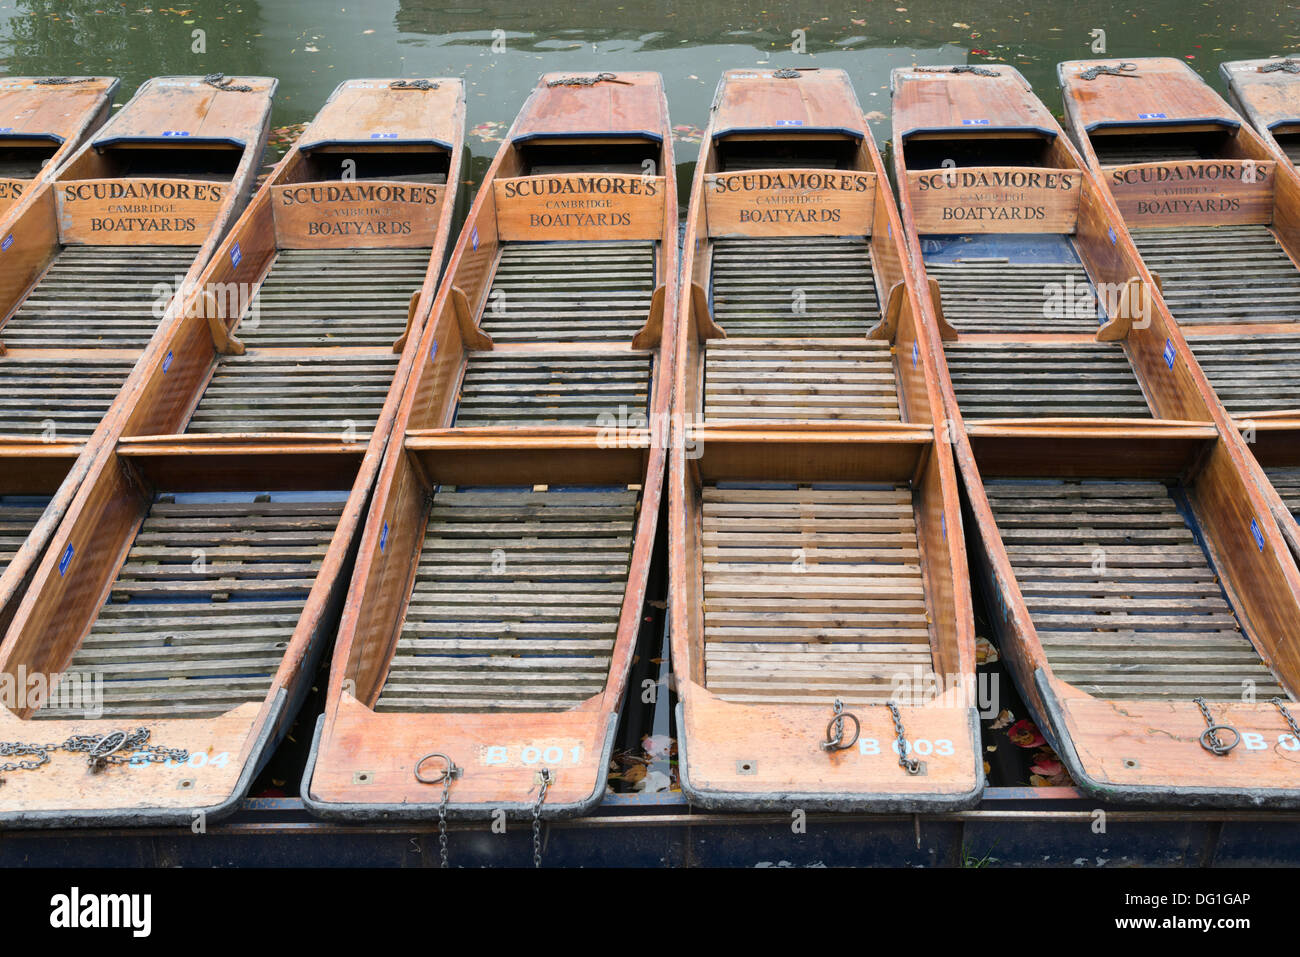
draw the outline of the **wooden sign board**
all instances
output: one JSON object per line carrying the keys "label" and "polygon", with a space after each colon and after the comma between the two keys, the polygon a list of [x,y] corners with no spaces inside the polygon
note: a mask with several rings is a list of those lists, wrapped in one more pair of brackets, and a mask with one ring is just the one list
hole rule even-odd
{"label": "wooden sign board", "polygon": [[1080,171],[1015,167],[974,167],[907,172],[907,182],[918,233],[1073,233],[1075,228],[1083,175]]}
{"label": "wooden sign board", "polygon": [[1272,220],[1275,165],[1273,161],[1216,159],[1126,165],[1104,168],[1103,174],[1126,222],[1132,227],[1246,224],[1269,224]]}
{"label": "wooden sign board", "polygon": [[782,169],[778,170],[712,174],[705,177],[708,231],[710,237],[739,236],[842,236],[870,234],[875,205],[876,173],[816,169]]}
{"label": "wooden sign board", "polygon": [[660,240],[663,232],[665,177],[632,174],[570,173],[495,179],[494,184],[498,236],[503,241],[590,240]]}
{"label": "wooden sign board", "polygon": [[21,199],[25,191],[31,185],[31,180],[25,179],[0,177],[0,216]]}
{"label": "wooden sign board", "polygon": [[272,206],[278,248],[391,248],[432,246],[435,242],[438,221],[445,192],[444,185],[379,181],[333,181],[283,185],[272,187]]}
{"label": "wooden sign board", "polygon": [[56,193],[61,241],[66,244],[118,245],[202,245],[224,206],[229,184],[177,179],[113,179],[71,181],[58,184]]}

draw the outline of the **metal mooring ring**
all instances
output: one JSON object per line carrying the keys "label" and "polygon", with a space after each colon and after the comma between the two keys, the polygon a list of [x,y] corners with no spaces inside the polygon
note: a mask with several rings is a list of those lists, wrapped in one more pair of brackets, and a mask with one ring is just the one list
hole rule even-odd
{"label": "metal mooring ring", "polygon": [[[852,747],[858,739],[860,732],[860,721],[853,713],[845,711],[833,718],[828,723],[826,733],[826,741],[822,743],[822,748],[827,751],[844,750]],[[834,726],[838,720],[851,720],[854,726],[852,737],[846,742],[834,743]]]}
{"label": "metal mooring ring", "polygon": [[[1217,755],[1225,755],[1240,743],[1241,736],[1235,727],[1224,725],[1213,725],[1205,729],[1200,736],[1200,743],[1203,748]],[[1212,743],[1220,731],[1231,732],[1234,737],[1232,743],[1227,745]]]}
{"label": "metal mooring ring", "polygon": [[[450,757],[443,753],[437,752],[431,752],[420,759],[415,766],[414,773],[417,780],[426,784],[440,784],[449,779],[455,779],[461,773],[461,769],[456,766]],[[441,759],[446,765],[445,769],[441,770],[436,777],[428,778],[422,776],[421,769],[424,763],[434,758]]]}

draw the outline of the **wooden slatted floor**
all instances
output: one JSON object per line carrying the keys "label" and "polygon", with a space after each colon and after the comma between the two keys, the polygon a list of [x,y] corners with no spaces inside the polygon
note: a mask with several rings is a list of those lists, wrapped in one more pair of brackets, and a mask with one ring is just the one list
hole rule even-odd
{"label": "wooden slatted floor", "polygon": [[63,247],[38,283],[0,333],[7,348],[76,349],[141,349],[148,343],[160,321],[153,309],[164,307],[153,287],[165,283],[172,291],[178,288],[197,251],[192,247],[104,247],[73,245]]}
{"label": "wooden slatted floor", "polygon": [[[159,496],[138,533],[106,603],[66,671],[102,676],[104,717],[139,718],[211,716],[264,697],[295,628],[339,518],[346,493],[331,500],[283,494],[238,502],[210,501],[213,496]],[[69,717],[57,707],[36,711],[35,717]]]}
{"label": "wooden slatted floor", "polygon": [[989,418],[1100,417],[1150,417],[1150,410],[1122,346],[1118,343],[988,342],[956,342],[944,346],[955,394],[964,417],[971,419]]}
{"label": "wooden slatted floor", "polygon": [[627,420],[627,416],[647,413],[652,361],[647,355],[569,352],[518,352],[493,350],[470,352],[454,425],[462,427],[483,426],[595,426]]}
{"label": "wooden slatted floor", "polygon": [[828,705],[837,695],[848,705],[885,702],[900,687],[921,694],[932,670],[927,613],[911,494],[907,487],[708,487],[702,491],[702,529],[706,686],[726,701]]}
{"label": "wooden slatted floor", "polygon": [[5,495],[0,497],[0,574],[6,569],[26,540],[32,530],[41,517],[51,499],[51,496],[23,496]]}
{"label": "wooden slatted floor", "polygon": [[1300,522],[1300,468],[1274,468],[1266,470],[1266,474],[1288,509]]}
{"label": "wooden slatted floor", "polygon": [[1124,136],[1111,137],[1099,136],[1092,139],[1092,145],[1100,163],[1105,166],[1113,166],[1148,163],[1169,162],[1180,160],[1196,160],[1202,158],[1198,149],[1191,145],[1140,139]]}
{"label": "wooden slatted floor", "polygon": [[604,689],[629,570],[638,493],[630,489],[577,489],[525,490],[497,489],[439,490],[432,504],[414,587],[387,681],[375,707],[377,711],[463,712],[568,710]]}
{"label": "wooden slatted floor", "polygon": [[295,356],[282,353],[247,353],[242,356],[222,356],[186,430],[190,433],[285,432],[336,434],[349,431],[362,438],[373,430],[389,390],[400,357],[390,351],[371,354],[342,353]]}
{"label": "wooden slatted floor", "polygon": [[862,339],[765,339],[745,337],[711,340],[706,344],[705,415],[708,420],[778,422],[860,420],[864,419],[898,421],[900,417],[892,350],[887,342]]}
{"label": "wooden slatted floor", "polygon": [[52,441],[85,439],[91,435],[111,405],[134,365],[135,359],[123,356],[102,356],[93,350],[80,354],[71,350],[65,358],[30,358],[16,352],[0,359],[0,434],[46,438]]}
{"label": "wooden slatted floor", "polygon": [[939,282],[945,319],[960,333],[1094,333],[1100,325],[1095,292],[1081,263],[1012,263],[1007,259],[983,259],[959,263],[933,262],[925,264],[928,277]]}
{"label": "wooden slatted floor", "polygon": [[258,290],[247,315],[240,323],[235,333],[249,348],[294,348],[343,345],[390,348],[405,330],[410,296],[422,287],[432,251],[426,248],[280,250]]}
{"label": "wooden slatted floor", "polygon": [[1300,272],[1266,225],[1132,229],[1133,238],[1147,266],[1160,275],[1165,299],[1179,324],[1300,322]]}
{"label": "wooden slatted floor", "polygon": [[1235,415],[1300,408],[1300,330],[1293,334],[1272,333],[1215,335],[1188,335],[1187,340],[1197,360],[1227,410]]}
{"label": "wooden slatted floor", "polygon": [[1144,481],[1052,481],[986,481],[990,504],[1036,630],[1056,676],[1084,691],[1103,698],[1131,698],[1240,700],[1247,680],[1260,698],[1286,693],[1243,634],[1205,555],[1165,485]]}
{"label": "wooden slatted floor", "polygon": [[718,239],[712,243],[712,289],[714,316],[730,337],[839,337],[862,336],[881,318],[869,245],[864,239],[845,237]]}
{"label": "wooden slatted floor", "polygon": [[646,322],[655,285],[655,243],[649,241],[513,243],[504,245],[480,325],[495,342],[603,341],[629,343]]}

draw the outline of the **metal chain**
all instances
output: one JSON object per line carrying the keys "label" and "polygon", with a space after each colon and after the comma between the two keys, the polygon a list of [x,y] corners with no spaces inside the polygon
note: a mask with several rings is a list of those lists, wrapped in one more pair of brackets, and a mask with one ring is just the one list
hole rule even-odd
{"label": "metal chain", "polygon": [[547,81],[547,87],[566,86],[576,86],[589,87],[604,81],[612,81],[617,80],[617,75],[609,72],[602,72],[593,76],[566,76]]}
{"label": "metal chain", "polygon": [[417,90],[426,91],[439,89],[439,83],[425,79],[409,80],[411,81],[399,79],[390,83],[389,88],[396,90]]}
{"label": "metal chain", "polygon": [[899,755],[899,764],[910,774],[915,775],[920,773],[921,765],[919,761],[908,756],[909,751],[899,709],[895,703],[891,701],[886,703],[892,715],[896,737],[897,748]]}
{"label": "metal chain", "polygon": [[790,79],[799,78],[800,74],[798,70],[790,68],[776,69],[772,74],[773,78]]}
{"label": "metal chain", "polygon": [[947,68],[918,68],[916,72],[933,73],[970,74],[979,76],[998,77],[1000,74],[995,70],[979,66],[960,65]]}
{"label": "metal chain", "polygon": [[1300,74],[1300,60],[1288,56],[1286,59],[1274,61],[1261,66],[1257,69],[1259,73],[1264,73],[1277,72],[1281,71],[1293,74]]}
{"label": "metal chain", "polygon": [[1281,698],[1275,696],[1269,700],[1279,711],[1288,725],[1292,734],[1298,743],[1300,743],[1300,727],[1295,718],[1286,707],[1286,702]]}
{"label": "metal chain", "polygon": [[56,77],[45,77],[35,80],[35,85],[63,85],[88,82],[89,78],[76,78],[64,76],[58,76]]}
{"label": "metal chain", "polygon": [[141,761],[146,763],[183,762],[189,759],[190,751],[148,744],[151,731],[141,726],[133,731],[115,730],[101,735],[87,734],[70,736],[60,744],[38,745],[19,742],[0,742],[0,757],[16,757],[24,755],[40,759],[5,763],[0,766],[0,773],[19,770],[35,770],[50,762],[52,753],[59,750],[71,753],[85,753],[91,770],[97,772],[110,765],[119,765]]}
{"label": "metal chain", "polygon": [[[820,743],[821,750],[828,751],[845,750],[851,747],[857,740],[860,733],[860,722],[854,714],[844,711],[844,705],[840,698],[836,698],[833,702],[833,716],[827,727],[826,734],[826,740]],[[853,737],[845,743],[844,738],[844,718],[851,720],[854,725]]]}
{"label": "metal chain", "polygon": [[540,868],[542,863],[541,820],[541,810],[553,778],[549,768],[542,768],[539,773],[540,777],[540,790],[532,811],[533,855],[533,863],[535,868]]}
{"label": "metal chain", "polygon": [[[1240,741],[1240,733],[1232,726],[1216,724],[1205,699],[1198,696],[1193,699],[1208,726],[1201,734],[1199,740],[1202,747],[1218,756],[1224,756],[1234,748]],[[1218,731],[1230,731],[1234,737],[1232,743],[1224,745],[1218,736]]]}
{"label": "metal chain", "polygon": [[219,90],[235,92],[251,92],[254,87],[247,85],[235,84],[233,79],[225,77],[222,73],[207,74],[203,79],[204,83]]}
{"label": "metal chain", "polygon": [[[447,811],[451,783],[462,775],[463,769],[455,765],[454,761],[446,754],[438,752],[432,752],[419,759],[414,768],[414,775],[421,784],[442,784],[442,792],[438,810],[438,820],[440,868],[449,868],[447,829]],[[425,778],[420,770],[425,762],[434,758],[440,759],[445,766],[436,777]]]}
{"label": "metal chain", "polygon": [[1099,65],[1086,69],[1079,74],[1080,79],[1088,81],[1094,80],[1101,75],[1108,75],[1124,77],[1133,77],[1137,67],[1136,63],[1125,61],[1115,66]]}

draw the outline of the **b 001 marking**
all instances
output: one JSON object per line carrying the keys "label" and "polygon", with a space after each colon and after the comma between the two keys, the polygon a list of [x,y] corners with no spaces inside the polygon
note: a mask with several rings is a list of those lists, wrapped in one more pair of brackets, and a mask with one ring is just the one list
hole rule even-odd
{"label": "b 001 marking", "polygon": [[[229,763],[230,757],[228,752],[223,751],[213,755],[209,755],[205,752],[192,752],[186,761],[179,761],[169,758],[159,764],[165,768],[193,769],[206,767],[225,768]],[[143,752],[136,752],[131,755],[130,763],[131,767],[143,767],[149,765],[149,755]]]}
{"label": "b 001 marking", "polygon": [[580,763],[582,754],[582,745],[563,746],[553,745],[503,746],[487,746],[483,749],[481,759],[484,764],[496,766],[515,764],[526,766],[551,766]]}

